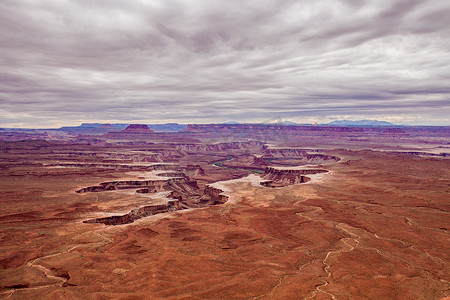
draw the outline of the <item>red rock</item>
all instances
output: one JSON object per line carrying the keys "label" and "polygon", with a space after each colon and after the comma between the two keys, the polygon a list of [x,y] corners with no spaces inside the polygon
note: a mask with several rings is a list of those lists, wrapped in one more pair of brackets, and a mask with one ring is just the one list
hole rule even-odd
{"label": "red rock", "polygon": [[143,124],[130,124],[127,128],[121,131],[121,132],[126,133],[153,133],[154,131],[150,129],[147,125]]}

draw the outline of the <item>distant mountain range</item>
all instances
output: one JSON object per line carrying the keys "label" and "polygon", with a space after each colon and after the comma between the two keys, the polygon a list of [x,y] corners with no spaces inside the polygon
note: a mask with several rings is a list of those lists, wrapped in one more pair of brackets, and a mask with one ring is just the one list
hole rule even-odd
{"label": "distant mountain range", "polygon": [[392,123],[384,121],[372,120],[358,120],[354,121],[348,120],[337,120],[324,125],[341,126],[396,126]]}
{"label": "distant mountain range", "polygon": [[[83,123],[78,126],[68,126],[62,127],[57,130],[62,131],[77,133],[102,134],[109,132],[118,132],[126,128],[131,124],[113,123],[115,124],[90,123]],[[176,123],[167,123],[165,124],[145,124],[152,130],[156,132],[176,132],[186,128],[187,125],[180,124]]]}
{"label": "distant mountain range", "polygon": [[278,122],[273,124],[287,126],[290,126],[302,125],[304,124],[299,124],[294,122],[288,121],[284,121],[282,122]]}
{"label": "distant mountain range", "polygon": [[[384,121],[372,120],[357,120],[353,121],[349,120],[337,120],[332,122],[324,124],[320,124],[318,125],[325,126],[396,126],[392,123]],[[263,123],[256,123],[254,124],[269,125],[279,125],[286,126],[311,125],[313,124],[297,123],[290,121],[281,121],[283,122]],[[241,123],[234,121],[229,121],[222,124],[233,125],[241,124]]]}
{"label": "distant mountain range", "polygon": [[[84,134],[104,134],[110,132],[118,132],[125,129],[130,124],[120,123],[109,124],[95,123],[83,123],[78,126],[67,126],[56,129],[59,131]],[[347,120],[338,120],[325,124],[321,124],[318,126],[395,126],[394,124],[385,121],[371,120],[359,120],[355,121]],[[187,125],[175,123],[168,123],[164,124],[145,124],[152,130],[156,132],[177,132],[185,129]],[[289,121],[281,121],[283,122],[265,123],[253,123],[259,125],[270,125],[293,126],[299,126],[312,125],[310,124],[301,124]],[[243,124],[235,121],[230,121],[222,123],[229,125],[238,125]]]}
{"label": "distant mountain range", "polygon": [[307,125],[311,125],[309,124],[299,124],[294,122],[288,121],[277,122],[273,122],[265,123],[267,122],[257,123],[241,123],[234,121],[228,121],[221,124],[230,125],[248,124],[265,125],[275,125],[288,126]]}
{"label": "distant mountain range", "polygon": [[165,124],[147,124],[150,129],[157,132],[159,131],[164,132],[176,132],[182,130],[187,127],[187,125],[175,123],[167,123]]}

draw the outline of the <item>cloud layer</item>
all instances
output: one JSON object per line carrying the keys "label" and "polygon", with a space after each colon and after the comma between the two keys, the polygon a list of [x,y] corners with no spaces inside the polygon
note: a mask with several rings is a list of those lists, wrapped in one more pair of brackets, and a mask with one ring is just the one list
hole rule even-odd
{"label": "cloud layer", "polygon": [[98,121],[159,123],[176,121],[185,122],[261,121],[265,119],[278,118],[300,122],[329,121],[338,118],[375,118],[406,124],[450,125],[450,54],[450,27],[448,21],[450,2],[446,0],[379,0],[375,1],[335,0],[263,0],[228,1],[172,0],[39,0],[2,0],[0,6],[0,126],[48,127]]}

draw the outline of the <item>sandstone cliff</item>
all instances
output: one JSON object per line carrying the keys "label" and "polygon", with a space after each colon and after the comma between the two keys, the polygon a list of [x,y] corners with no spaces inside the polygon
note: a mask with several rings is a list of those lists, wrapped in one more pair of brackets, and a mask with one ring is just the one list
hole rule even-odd
{"label": "sandstone cliff", "polygon": [[225,195],[222,194],[223,190],[210,186],[206,186],[204,191],[203,202],[209,201],[211,205],[223,204],[224,203],[228,201],[229,197]]}
{"label": "sandstone cliff", "polygon": [[146,206],[139,208],[133,210],[127,214],[119,216],[115,216],[100,218],[89,220],[84,221],[84,223],[102,223],[106,225],[119,225],[128,224],[133,222],[141,218],[166,212],[179,210],[182,209],[179,201],[173,200],[172,201],[168,201],[168,203],[164,205],[156,205]]}
{"label": "sandstone cliff", "polygon": [[301,149],[272,149],[268,148],[264,152],[263,158],[293,158],[300,159],[308,163],[313,163],[317,164],[324,163],[337,162],[341,159],[339,157],[330,155],[322,154],[308,154],[307,150]]}
{"label": "sandstone cliff", "polygon": [[283,169],[272,167],[266,167],[263,177],[266,181],[261,182],[261,185],[268,187],[279,187],[308,182],[310,178],[303,175],[322,173],[329,171],[322,169]]}
{"label": "sandstone cliff", "polygon": [[205,174],[205,172],[203,168],[199,165],[186,165],[185,167],[181,168],[182,172],[188,176],[189,177],[204,176]]}
{"label": "sandstone cliff", "polygon": [[154,131],[149,128],[148,125],[142,124],[130,124],[127,128],[121,131],[121,133],[153,133]]}

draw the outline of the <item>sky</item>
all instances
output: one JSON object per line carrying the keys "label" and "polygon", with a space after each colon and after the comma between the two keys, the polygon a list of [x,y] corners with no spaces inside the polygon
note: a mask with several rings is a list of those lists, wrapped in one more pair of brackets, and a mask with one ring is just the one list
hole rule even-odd
{"label": "sky", "polygon": [[219,123],[228,121],[255,122],[278,120],[302,123],[325,123],[335,120],[377,119],[405,125],[450,125],[450,0],[438,0],[173,0],[1,0],[0,8],[0,127],[20,127],[47,128],[91,122],[116,123]]}

